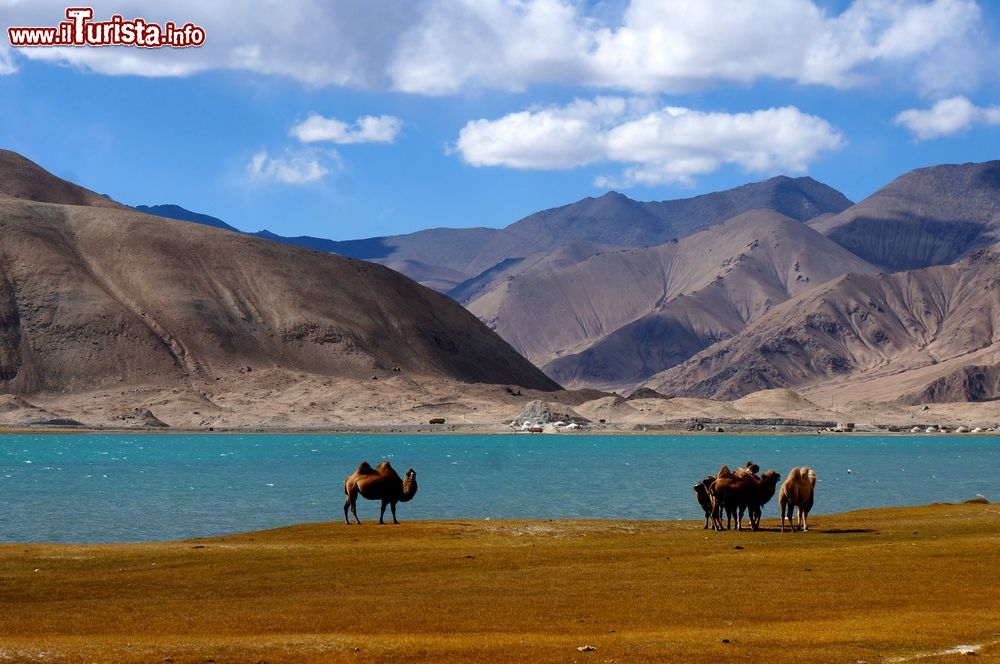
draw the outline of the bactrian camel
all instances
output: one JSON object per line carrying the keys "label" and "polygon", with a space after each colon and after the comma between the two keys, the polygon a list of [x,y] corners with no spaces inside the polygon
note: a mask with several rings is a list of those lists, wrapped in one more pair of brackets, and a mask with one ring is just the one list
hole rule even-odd
{"label": "bactrian camel", "polygon": [[779,494],[779,509],[781,513],[781,531],[784,532],[786,511],[791,530],[795,531],[795,523],[793,519],[793,510],[798,507],[798,524],[801,531],[808,531],[808,515],[813,505],[816,474],[806,466],[794,468],[789,472],[789,476],[782,485]]}
{"label": "bactrian camel", "polygon": [[699,504],[703,509],[705,516],[705,522],[704,529],[708,529],[712,520],[712,499],[710,493],[710,489],[716,478],[710,475],[694,485],[694,491]]}
{"label": "bactrian camel", "polygon": [[344,490],[346,497],[344,507],[345,521],[351,525],[348,510],[352,513],[357,524],[361,524],[356,512],[356,504],[358,495],[370,500],[381,500],[380,524],[384,524],[385,508],[390,505],[394,524],[399,523],[396,517],[396,502],[408,502],[413,498],[417,490],[416,473],[412,468],[407,470],[404,479],[400,478],[388,461],[384,461],[373,469],[366,460],[361,463],[356,471],[345,479]]}

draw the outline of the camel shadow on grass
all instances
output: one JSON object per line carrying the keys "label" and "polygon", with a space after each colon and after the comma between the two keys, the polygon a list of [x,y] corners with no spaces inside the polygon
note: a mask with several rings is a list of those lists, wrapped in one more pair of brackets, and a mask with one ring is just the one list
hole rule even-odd
{"label": "camel shadow on grass", "polygon": [[[873,529],[839,529],[837,528],[823,529],[813,527],[806,534],[838,535],[849,534],[875,534],[881,532]],[[780,533],[781,529],[777,526],[771,527],[765,527],[761,526],[757,531],[753,531],[746,529],[739,531],[732,529],[731,532],[757,532]]]}

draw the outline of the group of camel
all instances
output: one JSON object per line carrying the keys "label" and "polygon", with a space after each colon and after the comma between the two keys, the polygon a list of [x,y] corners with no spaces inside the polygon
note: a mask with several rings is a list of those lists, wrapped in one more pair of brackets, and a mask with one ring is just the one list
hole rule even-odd
{"label": "group of camel", "polygon": [[[745,467],[731,471],[724,465],[715,476],[708,476],[693,486],[696,496],[705,513],[705,530],[711,525],[714,530],[730,529],[735,519],[737,530],[742,530],[744,513],[748,515],[750,528],[755,531],[759,529],[763,506],[773,497],[780,475],[771,468],[760,475],[758,465],[748,461]],[[411,468],[406,471],[405,479],[400,477],[386,460],[374,468],[366,461],[360,464],[356,471],[345,479],[344,488],[345,495],[344,512],[346,524],[351,525],[349,510],[357,524],[362,524],[356,513],[357,496],[381,501],[380,524],[384,524],[385,507],[390,506],[394,525],[399,523],[396,517],[396,503],[410,501],[417,492],[416,472]],[[779,507],[781,515],[781,531],[784,532],[786,514],[792,531],[796,530],[793,511],[798,508],[798,526],[801,531],[808,531],[808,515],[812,507],[816,480],[816,473],[805,466],[792,469],[779,490]],[[723,529],[723,511],[726,516],[726,525]]]}
{"label": "group of camel", "polygon": [[[742,530],[744,513],[748,515],[750,528],[755,531],[759,529],[763,506],[773,497],[780,475],[771,468],[758,476],[759,466],[749,461],[745,467],[732,471],[724,465],[715,476],[707,476],[694,486],[694,492],[705,514],[705,530],[711,525],[714,530],[730,529],[735,519],[737,530]],[[786,514],[791,530],[795,530],[794,510],[798,510],[797,520],[800,531],[808,531],[808,515],[813,505],[816,474],[806,466],[793,468],[780,488],[779,497],[779,509],[781,517],[781,531],[784,532]],[[723,511],[726,516],[726,523],[723,529]]]}

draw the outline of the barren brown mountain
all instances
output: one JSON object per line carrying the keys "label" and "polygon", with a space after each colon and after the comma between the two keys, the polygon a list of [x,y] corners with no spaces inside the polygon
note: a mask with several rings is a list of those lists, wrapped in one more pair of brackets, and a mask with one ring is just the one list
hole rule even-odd
{"label": "barren brown mountain", "polygon": [[[537,212],[502,229],[480,228],[436,228],[400,235],[341,241],[312,237],[284,237],[264,230],[253,235],[299,246],[382,263],[464,303],[503,280],[524,272],[553,269],[607,249],[652,246],[693,233],[749,210],[769,208],[802,222],[849,208],[851,202],[835,190],[808,177],[793,178],[778,176],[768,180],[691,198],[656,202],[638,202],[616,192]],[[139,206],[152,214],[220,227],[228,225],[218,219],[194,213],[175,205]]]}
{"label": "barren brown mountain", "polygon": [[897,271],[953,262],[1000,239],[1000,161],[956,165],[941,165],[915,170],[898,178],[869,197],[839,214],[815,220],[811,225],[857,255],[889,271]]}
{"label": "barren brown mountain", "polygon": [[606,252],[560,269],[526,273],[472,300],[468,308],[552,377],[566,386],[630,390],[638,383],[722,339],[728,338],[778,303],[848,271],[864,272],[875,269],[807,226],[770,210],[755,210],[682,239],[650,248]]}
{"label": "barren brown mountain", "polygon": [[[908,401],[940,394],[962,398],[960,394],[948,390],[970,366],[992,366],[1000,362],[1000,247],[992,246],[956,264],[890,274],[848,274],[782,304],[733,337],[648,380],[648,386],[665,393],[728,399],[771,387],[792,387],[822,405],[868,400],[883,401],[901,397]],[[993,396],[992,373],[983,373],[983,396]]]}
{"label": "barren brown mountain", "polygon": [[553,390],[558,387],[454,301],[382,266],[187,223],[166,221],[129,210],[51,176],[27,160],[6,153],[0,175],[0,223],[0,390],[11,394],[69,393],[113,387],[156,386],[196,386],[202,396],[215,381],[229,380],[240,372],[301,374],[359,382],[399,375],[471,383],[497,383]]}

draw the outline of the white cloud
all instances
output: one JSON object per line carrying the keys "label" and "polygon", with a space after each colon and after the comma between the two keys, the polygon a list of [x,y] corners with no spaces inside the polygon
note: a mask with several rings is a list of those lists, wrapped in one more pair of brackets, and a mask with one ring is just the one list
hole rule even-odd
{"label": "white cloud", "polygon": [[957,134],[970,128],[975,125],[1000,125],[1000,106],[978,107],[963,95],[936,102],[929,110],[911,109],[900,112],[894,119],[895,124],[906,127],[919,141]]}
{"label": "white cloud", "polygon": [[13,74],[17,72],[18,68],[12,56],[11,50],[3,44],[0,44],[0,76]]}
{"label": "white cloud", "polygon": [[418,23],[400,37],[387,71],[392,87],[401,91],[425,94],[453,93],[467,86],[519,89],[536,82],[587,82],[587,52],[592,46],[593,34],[585,19],[578,14],[579,4],[561,0],[431,0],[424,3]]}
{"label": "white cloud", "polygon": [[327,141],[339,144],[366,143],[370,142],[393,143],[400,132],[403,124],[399,118],[387,115],[375,116],[366,115],[359,118],[352,126],[335,118],[326,118],[312,112],[303,122],[296,125],[290,130],[290,134],[301,142],[306,143]]}
{"label": "white cloud", "polygon": [[[994,37],[986,34],[977,0],[855,0],[841,13],[833,14],[816,0],[631,0],[619,15],[577,0],[319,0],[267,0],[250,5],[234,0],[177,0],[168,4],[142,0],[107,0],[98,11],[158,21],[194,21],[207,29],[204,47],[184,50],[111,48],[20,49],[26,57],[69,63],[110,75],[183,76],[219,68],[290,77],[309,85],[334,85],[441,95],[473,87],[521,89],[534,84],[568,84],[645,93],[680,92],[695,88],[772,79],[843,88],[883,77],[900,77],[935,95],[974,87],[982,77],[994,76],[996,46]],[[0,23],[7,25],[54,25],[66,7],[53,0],[15,1],[0,9]]]}
{"label": "white cloud", "polygon": [[628,105],[625,99],[600,97],[592,101],[576,101],[564,107],[547,107],[509,114],[497,120],[482,119],[469,122],[461,130],[454,148],[467,163],[476,166],[503,166],[521,169],[560,169],[577,167],[600,159],[604,153],[604,130],[625,113]]}
{"label": "white cloud", "polygon": [[790,106],[733,114],[714,112],[708,113],[683,109],[665,109],[615,127],[608,135],[607,157],[613,161],[639,163],[625,170],[623,185],[652,185],[673,181],[687,181],[691,176],[712,172],[726,164],[734,164],[749,172],[764,173],[788,172],[801,174],[823,152],[840,148],[845,143],[842,135],[825,120]]}
{"label": "white cloud", "polygon": [[254,154],[247,166],[247,172],[253,180],[276,182],[294,185],[302,185],[317,181],[328,175],[330,171],[320,162],[318,155],[311,152],[288,153],[283,157],[271,157],[266,150],[261,150]]}
{"label": "white cloud", "polygon": [[582,4],[551,0],[430,2],[419,26],[405,34],[389,71],[394,88],[428,94],[451,92],[472,85],[519,89],[533,83],[573,83],[646,93],[679,92],[726,83],[748,83],[768,78],[845,88],[863,82],[880,65],[909,67],[915,80],[926,85],[944,85],[940,71],[935,78],[923,71],[944,58],[961,65],[957,71],[976,71],[979,58],[967,48],[977,34],[981,12],[976,0],[856,0],[840,15],[830,15],[812,0],[630,0],[619,24],[605,25],[578,12]]}
{"label": "white cloud", "polygon": [[649,186],[673,182],[688,182],[693,176],[709,173],[729,163],[754,173],[802,172],[823,152],[840,148],[844,142],[842,135],[823,118],[803,113],[795,107],[772,108],[746,113],[709,113],[672,106],[649,111],[647,101],[605,97],[589,101],[576,101],[564,107],[553,106],[510,114],[496,120],[479,119],[468,123],[461,131],[453,149],[468,163],[475,166],[503,166],[522,169],[566,169],[597,162],[612,162],[626,165],[622,175],[598,177],[597,186]]}

